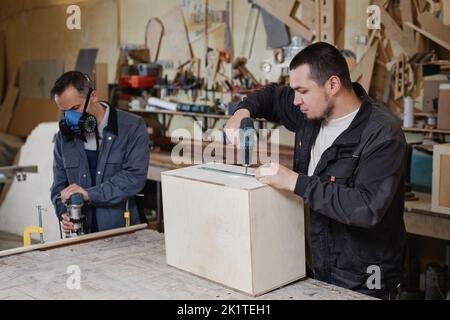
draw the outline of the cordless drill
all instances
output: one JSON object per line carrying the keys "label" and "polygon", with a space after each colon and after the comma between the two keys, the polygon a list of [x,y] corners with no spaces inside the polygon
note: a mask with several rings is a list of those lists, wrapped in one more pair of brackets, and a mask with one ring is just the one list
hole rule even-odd
{"label": "cordless drill", "polygon": [[86,217],[83,212],[84,200],[82,194],[78,193],[74,193],[70,198],[68,204],[66,204],[67,208],[67,212],[71,222],[74,224],[74,228],[72,232],[66,236],[69,238],[85,234]]}
{"label": "cordless drill", "polygon": [[243,148],[244,156],[244,162],[243,164],[245,168],[245,173],[247,176],[248,168],[251,163],[251,156],[253,148],[254,132],[254,127],[252,119],[247,117],[242,119],[240,124],[241,134],[240,138],[241,146],[242,150]]}

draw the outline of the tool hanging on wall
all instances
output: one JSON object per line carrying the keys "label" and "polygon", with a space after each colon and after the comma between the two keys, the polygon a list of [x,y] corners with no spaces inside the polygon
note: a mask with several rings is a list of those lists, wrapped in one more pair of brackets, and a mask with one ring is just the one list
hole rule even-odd
{"label": "tool hanging on wall", "polygon": [[149,49],[150,55],[150,62],[155,63],[158,58],[160,48],[161,40],[164,34],[164,27],[162,21],[159,19],[154,17],[149,20],[146,27],[145,43],[145,47]]}
{"label": "tool hanging on wall", "polygon": [[250,72],[246,66],[246,64],[248,60],[246,58],[242,57],[238,57],[234,60],[233,65],[233,79],[238,79],[242,82],[243,80],[246,85],[246,87],[250,87],[251,86],[249,82],[253,82],[254,86],[258,84],[258,82],[254,75]]}

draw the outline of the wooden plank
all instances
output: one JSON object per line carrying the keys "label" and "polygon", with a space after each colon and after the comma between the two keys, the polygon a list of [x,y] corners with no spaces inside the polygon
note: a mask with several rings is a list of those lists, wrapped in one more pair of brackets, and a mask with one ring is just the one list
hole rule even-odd
{"label": "wooden plank", "polygon": [[414,212],[405,212],[404,216],[405,226],[408,233],[409,233],[450,241],[450,219],[446,218],[438,217],[433,216],[426,213]]}
{"label": "wooden plank", "polygon": [[161,42],[162,38],[164,34],[164,28],[163,24],[160,19],[156,18],[151,18],[147,24],[146,31],[145,46],[149,49],[150,55],[150,62],[155,64],[158,59]]}
{"label": "wooden plank", "polygon": [[[213,300],[218,299],[247,300],[253,298],[222,286],[171,267],[166,264],[164,235],[150,230],[142,230],[131,234],[102,239],[79,245],[58,248],[44,252],[35,251],[13,256],[1,258],[2,271],[0,275],[0,299],[75,299],[100,299],[105,300],[126,299],[145,299]],[[281,300],[303,300],[322,299],[331,300],[374,299],[365,295],[312,279],[305,279],[266,294],[258,299]],[[69,265],[78,265],[81,272],[81,290],[68,290],[66,284],[69,274],[65,274]]]}
{"label": "wooden plank", "polygon": [[[424,36],[419,32],[416,32],[415,37],[417,52],[420,53],[427,53],[431,51],[430,46],[430,42],[428,38]],[[407,28],[413,30],[413,29],[405,25],[406,27]]]}
{"label": "wooden plank", "polygon": [[[439,40],[439,44],[443,46],[449,50],[450,44],[450,27],[443,24],[434,16],[427,12],[419,14],[417,18],[423,30],[432,35]],[[437,41],[432,39],[430,40]]]}
{"label": "wooden plank", "polygon": [[361,60],[354,68],[351,73],[351,78],[353,82],[359,82],[368,93],[369,91],[372,79],[372,75],[375,63],[377,50],[379,41],[376,41],[375,44],[370,47],[367,51],[364,56]]}
{"label": "wooden plank", "polygon": [[415,44],[414,39],[410,39],[407,33],[403,32],[403,30],[399,27],[395,21],[383,7],[383,0],[375,0],[374,3],[379,6],[381,15],[381,22],[385,27],[385,34],[388,39],[396,41],[403,49],[409,57],[412,57],[416,52]]}
{"label": "wooden plank", "polygon": [[450,179],[448,179],[448,174],[450,171],[450,144],[442,144],[440,145],[435,145],[433,153],[433,168],[432,191],[432,211],[446,214],[450,214]]}
{"label": "wooden plank", "polygon": [[444,25],[449,26],[450,26],[450,1],[446,0],[445,0],[441,2],[442,6],[443,22]]}
{"label": "wooden plank", "polygon": [[337,48],[341,49],[345,48],[345,36],[346,27],[345,23],[346,15],[346,0],[342,1],[342,0],[335,2],[335,44]]}
{"label": "wooden plank", "polygon": [[437,43],[446,49],[450,51],[450,44],[442,40],[433,34],[426,31],[418,27],[411,23],[407,22],[404,24],[410,28],[411,28],[420,33],[429,39]]}
{"label": "wooden plank", "polygon": [[96,63],[94,69],[93,79],[97,93],[97,96],[99,100],[104,101],[109,101],[109,97],[108,74],[108,64],[104,63]]}
{"label": "wooden plank", "polygon": [[183,14],[180,6],[179,5],[164,16],[163,21],[165,31],[164,32],[164,37],[167,42],[172,47],[171,54],[176,64],[181,65],[191,60],[192,60],[193,56],[191,48],[188,37],[187,30],[185,23]]}
{"label": "wooden plank", "polygon": [[292,12],[297,1],[295,0],[255,0],[255,3],[264,9],[278,19],[287,25],[290,29],[291,34],[295,34],[301,36],[307,40],[311,41],[313,37],[312,31],[308,29],[305,25],[291,16]]}
{"label": "wooden plank", "polygon": [[317,0],[318,3],[320,3],[320,40],[334,45],[335,43],[335,0]]}
{"label": "wooden plank", "polygon": [[315,39],[321,39],[321,5],[320,0],[315,0],[314,25],[315,25],[314,29],[315,33]]}
{"label": "wooden plank", "polygon": [[[196,166],[162,173],[162,182],[167,260],[168,264],[173,266],[254,296],[260,295],[305,276],[303,202],[300,197],[278,191],[257,181],[254,177],[206,170]],[[231,170],[237,167],[216,164],[225,170]]]}
{"label": "wooden plank", "polygon": [[8,250],[0,251],[0,257],[3,257],[38,250],[46,250],[83,243],[96,240],[134,232],[140,230],[146,229],[149,226],[146,224],[140,224],[138,225],[115,229],[88,234],[72,238],[64,239],[56,241],[40,244],[33,245],[26,247],[22,247]]}
{"label": "wooden plank", "polygon": [[[405,22],[412,22],[413,20],[413,13],[412,4],[411,0],[400,0],[400,9],[402,21],[403,25],[404,23]],[[408,43],[414,43],[415,41],[414,32],[410,28],[404,27],[403,28],[403,33],[405,34],[405,38],[408,39]]]}
{"label": "wooden plank", "polygon": [[13,77],[12,76],[11,82],[8,87],[8,90],[3,104],[0,109],[0,132],[7,132],[13,115],[19,93],[19,89],[16,87],[16,83],[18,71],[16,70]]}
{"label": "wooden plank", "polygon": [[56,121],[59,119],[60,112],[54,101],[47,98],[36,98],[20,96],[12,119],[9,126],[8,133],[19,136],[24,137],[28,136],[33,129],[39,124],[43,122]]}

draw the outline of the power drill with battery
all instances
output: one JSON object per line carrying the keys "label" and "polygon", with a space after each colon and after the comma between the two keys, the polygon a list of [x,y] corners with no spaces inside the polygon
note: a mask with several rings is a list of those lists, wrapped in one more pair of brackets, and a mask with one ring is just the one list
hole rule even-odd
{"label": "power drill with battery", "polygon": [[255,131],[252,119],[247,117],[242,119],[240,123],[241,134],[240,139],[240,146],[244,153],[243,157],[244,159],[243,165],[245,168],[245,173],[247,176],[248,168],[251,164],[251,157],[253,150],[254,141],[254,137]]}
{"label": "power drill with battery", "polygon": [[73,231],[65,236],[70,238],[85,234],[86,222],[86,217],[83,211],[84,201],[82,194],[78,193],[74,193],[70,198],[67,204],[66,203],[68,218],[69,216],[70,220],[74,225]]}

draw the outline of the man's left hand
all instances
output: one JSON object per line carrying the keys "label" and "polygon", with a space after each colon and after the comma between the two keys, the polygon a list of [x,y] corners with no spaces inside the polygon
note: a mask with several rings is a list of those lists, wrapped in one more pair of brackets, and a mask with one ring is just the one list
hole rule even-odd
{"label": "man's left hand", "polygon": [[266,184],[278,189],[285,190],[293,192],[299,175],[295,172],[277,163],[268,163],[270,164],[265,164],[255,170],[255,175],[256,179],[262,183]]}
{"label": "man's left hand", "polygon": [[61,193],[61,200],[63,203],[67,203],[70,198],[73,194],[78,193],[82,194],[83,196],[84,201],[87,202],[89,201],[89,196],[86,190],[78,185],[74,184],[73,184],[65,188]]}

